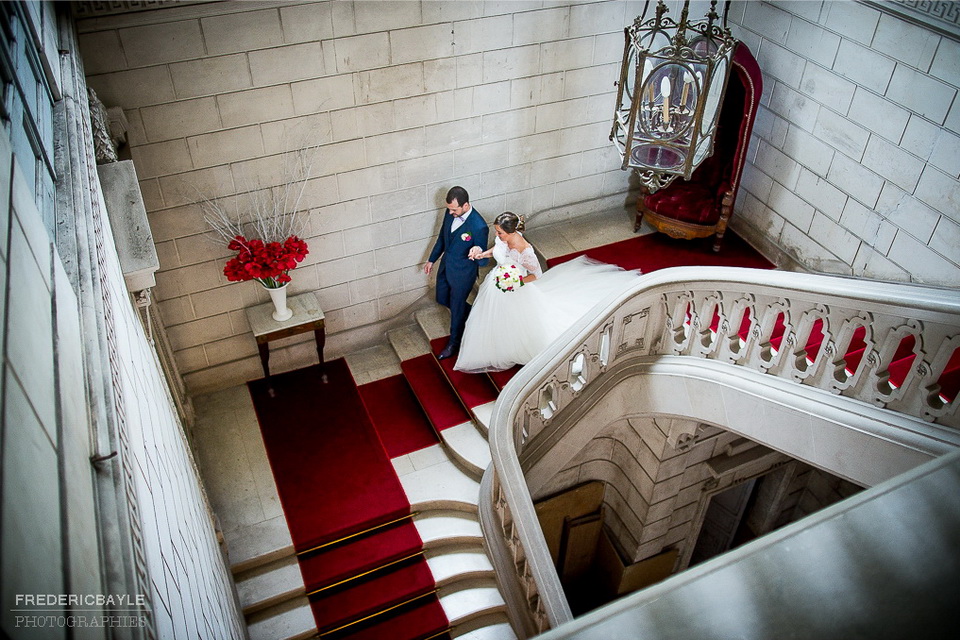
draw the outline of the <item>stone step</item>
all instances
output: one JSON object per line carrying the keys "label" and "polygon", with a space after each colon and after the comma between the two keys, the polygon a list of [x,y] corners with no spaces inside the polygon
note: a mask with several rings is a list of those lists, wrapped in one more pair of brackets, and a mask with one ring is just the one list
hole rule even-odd
{"label": "stone step", "polygon": [[247,627],[249,635],[249,640],[299,640],[315,636],[317,632],[317,626],[308,599],[304,597],[298,597],[257,613],[247,616]]}
{"label": "stone step", "polygon": [[488,442],[471,420],[470,421],[441,431],[440,434],[449,452],[463,467],[472,477],[479,481],[491,460],[491,455]]}
{"label": "stone step", "polygon": [[297,558],[292,555],[255,568],[237,575],[235,581],[242,609],[245,615],[260,611],[295,597],[304,595],[305,589]]}
{"label": "stone step", "polygon": [[450,314],[448,309],[439,305],[435,305],[424,309],[420,310],[415,313],[415,318],[417,323],[428,341],[447,336],[450,334]]}
{"label": "stone step", "polygon": [[496,403],[495,401],[476,406],[472,410],[476,425],[485,438],[487,438],[489,433],[489,424],[492,417],[494,407]]}
{"label": "stone step", "polygon": [[382,344],[348,354],[344,358],[357,385],[361,385],[384,378],[400,374],[400,360],[395,350],[388,344]]}
{"label": "stone step", "polygon": [[457,581],[484,578],[495,579],[494,569],[482,547],[472,547],[459,545],[447,548],[432,550],[426,553],[427,562],[436,583],[438,587],[443,587]]}
{"label": "stone step", "polygon": [[494,581],[490,580],[477,580],[465,587],[460,584],[456,584],[440,589],[440,602],[448,619],[453,627],[466,623],[471,620],[490,614],[506,612],[506,605]]}
{"label": "stone step", "polygon": [[418,324],[410,324],[393,329],[387,332],[387,337],[390,344],[397,356],[399,360],[408,360],[426,354],[430,352],[430,345],[422,330]]}
{"label": "stone step", "polygon": [[506,615],[502,613],[496,613],[471,620],[460,625],[451,633],[451,637],[460,640],[517,640],[517,636],[513,630]]}
{"label": "stone step", "polygon": [[483,540],[483,534],[478,520],[475,514],[461,511],[443,510],[420,512],[413,520],[422,541],[424,549],[450,544],[480,544]]}
{"label": "stone step", "polygon": [[[475,512],[479,501],[479,482],[467,474],[448,458],[429,466],[400,474],[400,481],[406,493],[412,511],[420,511],[434,509],[454,509]],[[443,454],[443,450],[438,444],[415,453],[421,455],[436,448]],[[414,458],[414,454],[410,454],[407,458]]]}
{"label": "stone step", "polygon": [[282,515],[224,533],[231,569],[235,575],[294,554],[292,539],[284,516]]}

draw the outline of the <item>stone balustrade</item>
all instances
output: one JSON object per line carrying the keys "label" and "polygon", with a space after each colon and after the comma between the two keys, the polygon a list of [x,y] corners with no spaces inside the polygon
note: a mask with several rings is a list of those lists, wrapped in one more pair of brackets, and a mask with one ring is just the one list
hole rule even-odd
{"label": "stone balustrade", "polygon": [[[796,411],[823,416],[839,429],[827,437],[839,440],[869,432],[873,442],[884,441],[883,462],[868,458],[832,470],[869,484],[960,446],[960,423],[953,388],[942,388],[941,377],[960,345],[960,296],[953,290],[796,273],[722,268],[685,267],[648,274],[630,289],[608,299],[514,377],[500,395],[489,427],[493,463],[487,471],[481,501],[486,538],[497,538],[491,549],[515,627],[529,637],[573,618],[537,520],[532,497],[550,479],[543,473],[543,460],[564,447],[563,430],[589,407],[600,402],[618,380],[641,375],[677,375],[677,367],[716,384],[748,385],[768,387],[778,402],[789,403],[796,397]],[[772,440],[766,444],[815,465],[825,462],[806,451]],[[834,420],[846,412],[849,420]],[[646,393],[645,402],[658,402]]]}

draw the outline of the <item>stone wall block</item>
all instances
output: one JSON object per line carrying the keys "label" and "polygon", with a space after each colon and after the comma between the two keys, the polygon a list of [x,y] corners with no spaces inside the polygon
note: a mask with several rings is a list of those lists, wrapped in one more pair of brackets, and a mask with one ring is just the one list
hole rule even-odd
{"label": "stone wall block", "polygon": [[185,139],[179,139],[166,142],[145,145],[131,149],[131,153],[137,169],[138,179],[144,179],[189,171],[194,168]]}
{"label": "stone wall block", "polygon": [[454,149],[454,175],[479,172],[486,172],[509,167],[509,141],[499,141],[470,148]]}
{"label": "stone wall block", "polygon": [[930,239],[941,218],[940,213],[924,204],[914,196],[905,192],[889,182],[884,185],[875,210],[891,223],[918,239],[925,242]]}
{"label": "stone wall block", "polygon": [[387,32],[336,39],[334,44],[338,72],[343,73],[383,67],[390,65],[390,55],[389,40]]}
{"label": "stone wall block", "polygon": [[743,24],[748,25],[750,29],[770,40],[779,44],[785,44],[791,27],[791,17],[789,13],[766,3],[747,2],[744,15]]}
{"label": "stone wall block", "polygon": [[320,77],[325,74],[324,53],[320,42],[305,43],[248,52],[248,58],[254,86],[261,87]]}
{"label": "stone wall block", "polygon": [[358,76],[358,102],[362,104],[420,95],[424,92],[423,66],[420,62],[401,65],[396,65],[380,69],[360,72]]}
{"label": "stone wall block", "polygon": [[305,5],[280,6],[280,17],[284,42],[290,43],[319,41],[329,39],[334,36],[331,3],[313,3]]}
{"label": "stone wall block", "polygon": [[177,98],[189,98],[241,90],[253,85],[246,54],[233,54],[186,61],[167,65]]}
{"label": "stone wall block", "polygon": [[399,188],[405,188],[423,184],[431,180],[443,179],[454,175],[454,154],[451,150],[444,153],[399,161],[396,168]]}
{"label": "stone wall block", "polygon": [[[583,37],[574,39],[544,42],[540,45],[541,73],[547,73],[560,72],[572,69],[593,66],[594,38],[590,37]],[[621,35],[618,59],[622,54],[623,39]],[[604,62],[614,62],[606,60]]]}
{"label": "stone wall block", "polygon": [[843,39],[840,44],[836,59],[832,67],[834,71],[847,79],[880,95],[885,93],[896,65],[895,61],[874,51],[849,40]]}
{"label": "stone wall block", "polygon": [[421,24],[421,16],[420,3],[414,2],[381,2],[377,0],[362,0],[353,3],[357,33],[366,33],[391,29],[401,29]]}
{"label": "stone wall block", "polygon": [[787,189],[778,183],[774,182],[767,204],[772,209],[802,231],[808,231],[814,219],[815,211],[813,207],[795,195],[793,191]]}
{"label": "stone wall block", "polygon": [[802,57],[770,40],[764,40],[759,49],[755,51],[756,57],[766,77],[775,78],[779,81],[794,89],[798,89],[802,78],[806,62]]}
{"label": "stone wall block", "polygon": [[929,71],[931,75],[954,86],[960,85],[960,43],[947,38],[941,38],[938,49]]}
{"label": "stone wall block", "polygon": [[882,14],[876,9],[854,2],[826,2],[819,23],[826,25],[830,29],[862,44],[868,46],[872,41]]}
{"label": "stone wall block", "polygon": [[336,175],[340,199],[349,200],[368,195],[383,193],[399,188],[396,165],[379,165],[340,174]]}
{"label": "stone wall block", "polygon": [[870,137],[870,132],[858,126],[853,120],[839,115],[830,109],[821,107],[813,131],[814,136],[850,157],[856,159],[861,159]]}
{"label": "stone wall block", "polygon": [[87,84],[95,90],[100,100],[107,106],[118,106],[128,109],[169,102],[176,97],[170,75],[165,67],[157,66],[129,71],[122,71],[87,77]]}
{"label": "stone wall block", "polygon": [[868,207],[873,207],[876,203],[884,182],[882,178],[860,164],[840,153],[835,153],[833,161],[826,177],[833,184],[849,195],[855,198]]}
{"label": "stone wall block", "polygon": [[939,124],[943,123],[957,93],[957,88],[914,70],[906,66],[898,64],[895,70],[886,94],[887,98],[900,105]]}
{"label": "stone wall block", "polygon": [[542,186],[558,181],[569,180],[580,176],[582,160],[579,154],[571,154],[569,155],[536,161],[531,164],[529,183],[534,186]]}
{"label": "stone wall block", "polygon": [[800,93],[791,89],[782,83],[776,82],[771,94],[769,108],[775,113],[788,121],[808,131],[812,131],[815,124],[819,109],[819,105],[814,101]]}
{"label": "stone wall block", "polygon": [[912,67],[924,71],[928,71],[940,42],[941,36],[921,26],[911,24],[894,16],[883,14],[880,18],[874,37],[871,43],[872,48]]}
{"label": "stone wall block", "polygon": [[204,53],[204,43],[199,21],[187,20],[119,29],[118,33],[128,65],[132,68],[185,60],[201,57]]}
{"label": "stone wall block", "polygon": [[620,63],[572,70],[564,72],[564,88],[563,95],[566,99],[599,94],[608,97],[610,106],[614,104],[616,93],[614,82],[619,79]]}
{"label": "stone wall block", "polygon": [[834,152],[833,148],[822,142],[814,136],[801,129],[791,125],[789,128],[782,147],[783,152],[808,169],[819,175],[825,175],[829,168]]}
{"label": "stone wall block", "polygon": [[787,37],[786,47],[807,59],[828,68],[832,67],[838,51],[841,38],[835,34],[809,22],[799,19],[792,19],[791,27]]}
{"label": "stone wall block", "polygon": [[570,7],[560,6],[562,7],[546,8],[536,11],[516,13],[513,18],[513,44],[516,46],[542,42],[544,40],[559,40],[567,37],[570,29]]}
{"label": "stone wall block", "polygon": [[223,314],[197,320],[166,328],[172,347],[175,351],[207,344],[234,334],[228,315]]}
{"label": "stone wall block", "polygon": [[908,192],[912,192],[915,188],[924,167],[923,161],[902,150],[897,146],[877,136],[872,136],[865,151],[862,162],[864,166],[870,169]]}
{"label": "stone wall block", "polygon": [[297,114],[313,114],[320,111],[331,111],[357,105],[354,97],[353,80],[351,75],[345,74],[307,80],[291,84],[291,88],[295,110]]}
{"label": "stone wall block", "polygon": [[949,260],[937,253],[931,252],[927,245],[920,242],[908,234],[901,233],[895,238],[888,254],[890,260],[910,273],[913,281],[922,283],[955,286],[960,279],[960,267],[956,262],[956,249],[952,253],[953,260]]}
{"label": "stone wall block", "polygon": [[174,102],[157,106],[145,107],[140,110],[145,136],[148,142],[158,142],[183,138],[222,128],[217,102],[213,97]]}
{"label": "stone wall block", "polygon": [[190,155],[196,168],[209,167],[254,158],[263,153],[263,145],[259,126],[249,126],[190,137],[186,140],[190,149]]}
{"label": "stone wall block", "polygon": [[[222,166],[183,172],[168,176],[163,176],[157,179],[157,184],[162,196],[164,207],[176,207],[193,204],[204,198],[214,199],[235,194],[235,185],[233,175],[229,167]],[[148,207],[151,216],[159,211],[160,207]]]}
{"label": "stone wall block", "polygon": [[797,195],[798,195],[835,221],[839,220],[846,204],[848,196],[821,177],[805,169],[800,174],[795,189]]}
{"label": "stone wall block", "polygon": [[89,74],[100,74],[124,70],[128,67],[118,32],[113,30],[78,34],[78,40],[80,48],[84,53],[84,64],[85,72]]}
{"label": "stone wall block", "polygon": [[842,114],[846,114],[849,109],[856,87],[853,83],[839,76],[825,68],[815,64],[807,63],[800,85],[800,91],[810,96],[820,103]]}
{"label": "stone wall block", "polygon": [[534,75],[539,72],[540,58],[540,45],[527,45],[498,50],[483,52],[483,82],[488,83]]}
{"label": "stone wall block", "polygon": [[201,24],[208,53],[214,55],[242,52],[278,46],[283,43],[283,35],[278,8],[232,13],[202,18]]}
{"label": "stone wall block", "polygon": [[454,36],[452,24],[446,23],[411,28],[390,30],[390,39],[391,57],[393,64],[402,64],[411,62],[447,58],[453,55],[454,49]]}
{"label": "stone wall block", "polygon": [[636,16],[633,12],[633,8],[628,4],[614,1],[576,5],[570,7],[570,20],[569,35],[573,37],[597,34],[608,34],[612,33],[619,36],[621,46],[624,27],[632,23]]}
{"label": "stone wall block", "polygon": [[858,88],[852,101],[848,116],[853,122],[893,141],[899,140],[903,133],[911,114],[906,110],[885,98],[876,95],[868,91]]}
{"label": "stone wall block", "polygon": [[955,178],[945,174],[933,167],[927,166],[924,170],[915,191],[916,197],[942,214],[947,216],[960,223],[960,182]]}
{"label": "stone wall block", "polygon": [[453,27],[454,45],[454,54],[459,56],[512,47],[513,37],[513,18],[510,14],[486,17],[454,23]]}
{"label": "stone wall block", "polygon": [[809,237],[819,243],[848,266],[852,264],[860,245],[861,239],[842,226],[834,222],[821,214],[816,214],[809,231]]}

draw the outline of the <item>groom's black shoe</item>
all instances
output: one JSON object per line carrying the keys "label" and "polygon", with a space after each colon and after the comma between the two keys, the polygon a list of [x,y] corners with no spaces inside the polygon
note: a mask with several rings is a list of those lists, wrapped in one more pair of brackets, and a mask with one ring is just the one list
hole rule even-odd
{"label": "groom's black shoe", "polygon": [[454,356],[458,349],[459,345],[449,342],[437,357],[439,361],[450,358]]}

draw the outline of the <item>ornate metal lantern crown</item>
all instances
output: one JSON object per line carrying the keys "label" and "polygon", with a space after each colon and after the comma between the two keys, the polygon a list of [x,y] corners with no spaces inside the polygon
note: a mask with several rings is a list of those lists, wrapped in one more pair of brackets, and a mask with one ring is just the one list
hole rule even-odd
{"label": "ornate metal lantern crown", "polygon": [[632,26],[625,28],[625,42],[614,122],[610,137],[623,157],[622,169],[635,168],[643,185],[651,192],[668,185],[678,176],[688,179],[699,164],[712,153],[715,130],[730,69],[735,41],[726,25],[717,25],[716,0],[712,1],[704,20],[688,22],[689,0],[684,1],[679,23],[665,16],[668,11],[662,0],[658,0],[655,17],[643,22],[649,5],[648,0],[643,15],[636,18]]}

